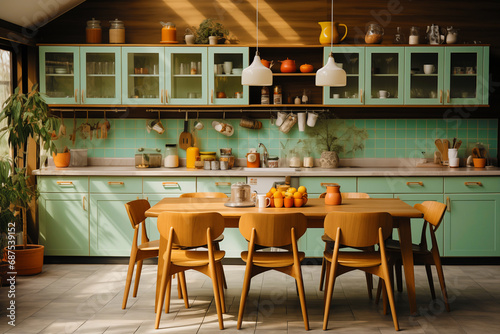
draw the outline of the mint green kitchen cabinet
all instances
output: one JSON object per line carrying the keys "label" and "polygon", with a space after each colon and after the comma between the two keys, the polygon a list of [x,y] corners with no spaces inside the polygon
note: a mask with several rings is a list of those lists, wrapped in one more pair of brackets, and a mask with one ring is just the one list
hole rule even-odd
{"label": "mint green kitchen cabinet", "polygon": [[124,205],[128,202],[142,197],[142,177],[90,177],[90,256],[129,256],[133,237],[133,230],[127,213]]}
{"label": "mint green kitchen cabinet", "polygon": [[404,103],[408,105],[442,105],[444,102],[444,87],[445,65],[444,61],[445,55],[445,47],[426,47],[405,47],[405,90]]}
{"label": "mint green kitchen cabinet", "polygon": [[[221,105],[247,105],[249,102],[249,86],[243,86],[241,82],[241,73],[234,73],[232,70],[226,73],[229,68],[224,68],[224,64],[231,63],[232,69],[237,69],[242,70],[247,67],[249,62],[248,55],[249,52],[247,47],[223,47],[225,48],[210,47],[208,50],[208,87],[210,94],[209,104]],[[224,93],[223,97],[218,97],[218,93]],[[223,71],[220,70],[222,66]]]}
{"label": "mint green kitchen cabinet", "polygon": [[[335,47],[333,50],[333,56],[337,66],[341,67],[346,71],[347,79],[347,83],[345,87],[334,87],[324,86],[324,104],[331,105],[364,105],[365,74],[365,47]],[[330,47],[324,47],[324,64],[328,60],[331,49]]]}
{"label": "mint green kitchen cabinet", "polygon": [[38,200],[39,216],[39,243],[45,246],[45,255],[50,256],[89,256],[89,210],[88,177],[56,177],[48,176],[38,178],[38,189],[40,192],[40,196]]}
{"label": "mint green kitchen cabinet", "polygon": [[208,98],[208,90],[207,86],[208,69],[207,56],[208,52],[206,47],[167,47],[165,50],[166,71],[165,76],[165,104],[174,105],[202,105],[207,104]]}
{"label": "mint green kitchen cabinet", "polygon": [[358,192],[362,192],[370,194],[389,194],[404,193],[415,194],[438,193],[443,193],[443,177],[402,177],[392,176],[390,177],[358,177]]}
{"label": "mint green kitchen cabinet", "polygon": [[[366,47],[365,84],[365,104],[376,105],[400,105],[404,103],[404,81],[405,71],[404,73],[405,56],[403,47]],[[381,92],[386,92],[387,97],[381,96]]]}
{"label": "mint green kitchen cabinet", "polygon": [[445,215],[444,236],[444,256],[500,256],[500,250],[500,177],[450,177],[445,179],[445,196],[447,203],[447,211]]}
{"label": "mint green kitchen cabinet", "polygon": [[150,104],[160,105],[165,103],[166,94],[165,89],[165,73],[166,71],[164,57],[164,47],[122,47],[122,62],[121,71],[122,79],[121,92],[123,104],[137,105]]}
{"label": "mint green kitchen cabinet", "polygon": [[39,50],[39,63],[40,85],[40,92],[44,95],[45,101],[49,104],[80,104],[80,65],[79,67],[80,48],[72,46],[41,46]]}

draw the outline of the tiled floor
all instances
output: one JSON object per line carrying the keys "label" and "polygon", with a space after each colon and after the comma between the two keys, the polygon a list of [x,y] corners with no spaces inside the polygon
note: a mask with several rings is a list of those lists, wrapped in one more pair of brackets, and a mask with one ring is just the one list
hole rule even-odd
{"label": "tiled floor", "polygon": [[[203,275],[193,271],[188,272],[187,277],[191,308],[185,309],[181,300],[173,296],[170,314],[163,313],[159,331],[154,329],[154,298],[156,269],[154,265],[145,265],[137,298],[130,297],[126,311],[121,307],[127,265],[53,265],[45,265],[42,274],[29,277],[18,277],[14,298],[9,299],[7,286],[0,288],[0,333],[58,333],[119,333],[219,333],[216,312],[213,304],[212,285]],[[451,313],[445,312],[441,301],[431,301],[423,266],[416,266],[417,298],[420,316],[410,318],[406,294],[396,293],[397,310],[401,329],[405,333],[500,333],[500,266],[445,266],[445,273],[451,305]],[[293,279],[277,272],[269,272],[253,278],[242,330],[236,331],[236,324],[244,267],[237,265],[227,265],[225,269],[228,285],[225,301],[229,312],[224,315],[225,333],[305,333]],[[367,298],[364,274],[358,271],[341,276],[336,285],[330,318],[329,329],[337,333],[387,333],[394,332],[391,316],[382,314],[382,309]],[[322,319],[323,315],[322,294],[318,289],[319,266],[303,266],[307,303],[311,329],[308,333],[322,333]],[[16,327],[7,324],[7,308],[10,300],[15,300]]]}

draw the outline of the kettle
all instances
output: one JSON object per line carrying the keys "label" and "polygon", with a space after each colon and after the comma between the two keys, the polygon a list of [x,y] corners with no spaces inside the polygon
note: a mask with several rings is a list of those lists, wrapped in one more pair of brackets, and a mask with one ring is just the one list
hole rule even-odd
{"label": "kettle", "polygon": [[251,194],[251,190],[250,185],[243,182],[238,182],[231,185],[231,196],[229,201],[223,204],[228,207],[254,207],[255,205],[254,201],[252,201]]}
{"label": "kettle", "polygon": [[281,63],[280,71],[283,73],[292,73],[296,72],[296,67],[295,60],[292,60],[287,58],[286,60],[280,61]]}

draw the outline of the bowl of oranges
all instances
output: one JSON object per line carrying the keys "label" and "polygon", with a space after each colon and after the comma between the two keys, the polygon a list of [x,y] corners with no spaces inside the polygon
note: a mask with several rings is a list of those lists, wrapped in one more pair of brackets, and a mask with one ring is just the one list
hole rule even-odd
{"label": "bowl of oranges", "polygon": [[279,208],[283,207],[287,208],[304,206],[307,202],[307,190],[305,186],[300,186],[297,188],[289,187],[285,190],[279,189],[272,187],[266,195],[266,197],[270,198],[270,207],[274,207]]}

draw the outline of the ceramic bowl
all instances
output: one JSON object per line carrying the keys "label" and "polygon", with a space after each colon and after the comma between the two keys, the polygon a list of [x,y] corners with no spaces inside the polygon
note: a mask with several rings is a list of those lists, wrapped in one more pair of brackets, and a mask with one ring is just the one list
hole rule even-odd
{"label": "ceramic bowl", "polygon": [[241,75],[243,70],[242,68],[233,68],[232,71],[233,74],[236,75]]}

